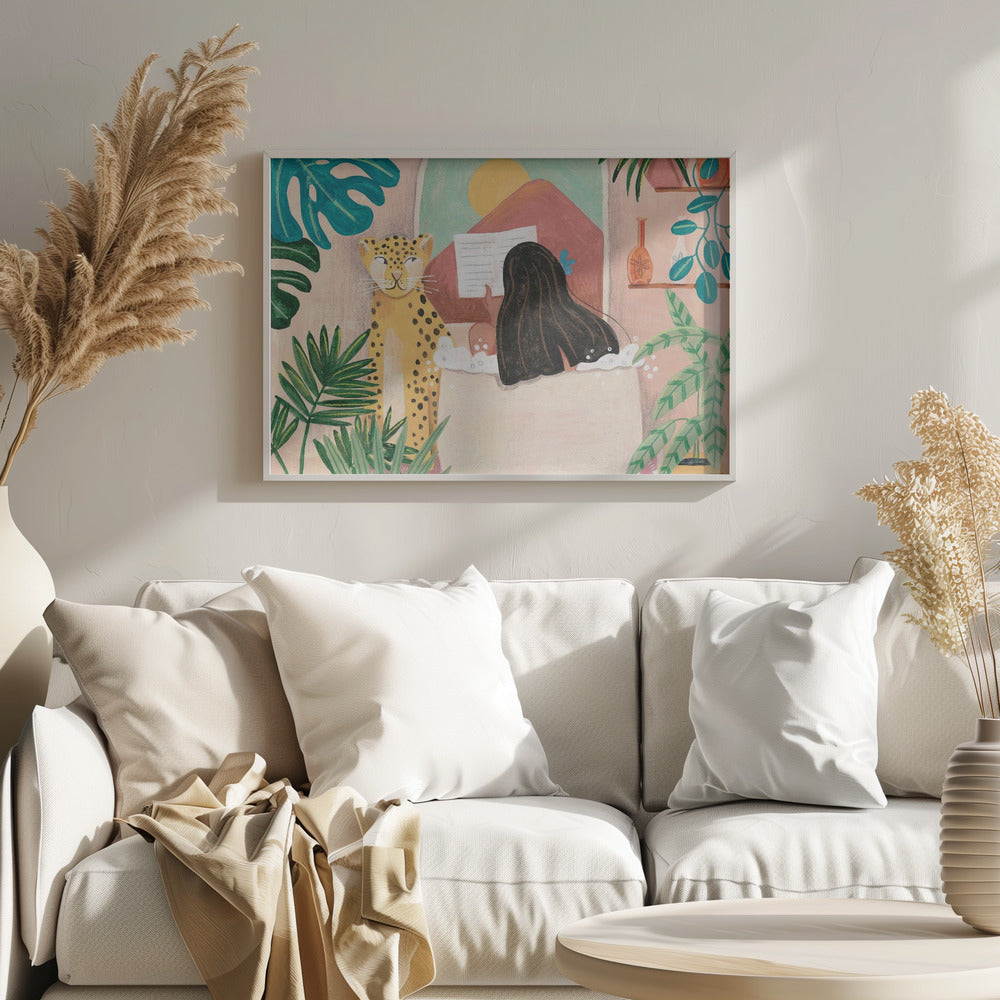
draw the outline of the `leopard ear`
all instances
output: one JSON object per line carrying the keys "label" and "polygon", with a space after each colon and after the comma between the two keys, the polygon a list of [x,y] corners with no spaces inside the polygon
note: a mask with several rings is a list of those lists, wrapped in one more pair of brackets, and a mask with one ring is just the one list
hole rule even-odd
{"label": "leopard ear", "polygon": [[359,243],[358,247],[360,256],[363,263],[368,264],[374,253],[374,241],[371,239],[362,239]]}
{"label": "leopard ear", "polygon": [[433,236],[429,234],[421,234],[417,239],[417,244],[419,249],[429,255],[432,253],[433,247]]}

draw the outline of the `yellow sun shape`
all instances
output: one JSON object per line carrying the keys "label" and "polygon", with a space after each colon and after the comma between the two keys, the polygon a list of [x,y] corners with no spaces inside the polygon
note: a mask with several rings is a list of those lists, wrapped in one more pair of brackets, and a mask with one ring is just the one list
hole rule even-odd
{"label": "yellow sun shape", "polygon": [[521,163],[512,159],[493,159],[485,162],[474,173],[469,183],[468,194],[470,205],[479,216],[485,216],[517,189],[530,180],[530,176]]}

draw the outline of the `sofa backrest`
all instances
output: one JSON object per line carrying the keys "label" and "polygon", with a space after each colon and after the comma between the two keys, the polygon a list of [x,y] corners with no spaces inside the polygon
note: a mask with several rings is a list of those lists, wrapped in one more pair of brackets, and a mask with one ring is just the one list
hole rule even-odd
{"label": "sofa backrest", "polygon": [[842,584],[795,581],[719,578],[659,579],[647,595],[641,612],[641,636],[643,804],[649,812],[665,809],[670,794],[680,777],[694,734],[689,715],[689,696],[694,630],[709,591],[715,589],[737,598],[758,604],[774,601],[816,601],[833,592]]}
{"label": "sofa backrest", "polygon": [[[514,675],[524,714],[532,722],[546,751],[552,779],[570,795],[604,802],[635,816],[639,803],[638,603],[634,585],[621,579],[498,581],[491,583],[503,618],[502,643]],[[198,606],[241,584],[237,581],[149,581],[140,589],[135,605],[172,614]]]}

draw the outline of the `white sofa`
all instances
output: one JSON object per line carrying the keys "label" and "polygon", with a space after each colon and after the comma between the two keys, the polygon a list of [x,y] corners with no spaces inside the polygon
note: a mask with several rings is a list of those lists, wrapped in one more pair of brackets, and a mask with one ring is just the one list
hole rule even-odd
{"label": "white sofa", "polygon": [[[629,582],[606,579],[493,583],[503,618],[503,639],[525,714],[532,721],[547,753],[552,777],[568,797],[451,800],[421,804],[421,866],[427,917],[439,974],[421,997],[460,1000],[529,997],[533,1000],[581,1000],[594,994],[567,983],[553,966],[553,939],[561,926],[593,913],[654,903],[721,897],[821,895],[942,901],[937,854],[938,799],[913,795],[890,797],[886,809],[836,809],[749,800],[686,811],[667,811],[667,797],[680,775],[693,734],[687,711],[694,626],[704,597],[712,586],[751,600],[814,599],[830,592],[836,584],[719,579],[659,580],[642,602]],[[83,701],[55,707],[73,696],[70,684],[35,713],[4,769],[0,818],[0,984],[3,1000],[23,1000],[43,994],[49,1000],[206,1000],[208,995],[172,921],[151,845],[136,836],[112,842],[114,789],[101,734]],[[186,581],[148,583],[138,594],[137,605],[173,613],[202,603],[236,584]],[[919,686],[888,683],[879,709],[880,733],[902,715],[927,713]],[[936,769],[951,735],[927,742]],[[879,771],[885,787],[895,793],[912,780]],[[891,756],[887,767],[903,773],[910,764]]]}

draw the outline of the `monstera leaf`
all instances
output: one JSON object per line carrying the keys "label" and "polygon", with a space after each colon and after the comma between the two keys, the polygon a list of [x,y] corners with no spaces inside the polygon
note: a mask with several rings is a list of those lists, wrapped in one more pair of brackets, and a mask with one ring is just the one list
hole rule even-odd
{"label": "monstera leaf", "polygon": [[[312,287],[310,278],[301,272],[284,268],[271,268],[271,328],[276,330],[287,329],[300,306],[299,298],[291,291],[281,286],[288,286],[302,293],[308,293]],[[296,263],[314,273],[320,270],[320,258],[318,249],[312,242],[304,238],[292,243],[284,243],[272,237],[271,246],[271,260],[286,260]]]}
{"label": "monstera leaf", "polygon": [[[393,187],[399,182],[400,170],[391,159],[277,158],[271,161],[271,219],[272,237],[284,243],[294,243],[305,236],[322,249],[329,249],[331,244],[321,224],[323,217],[333,230],[342,235],[357,235],[371,227],[374,216],[370,205],[381,206],[385,200],[384,189]],[[293,214],[290,198],[290,185],[294,179],[298,182],[298,208],[306,234]],[[346,177],[335,174],[335,168],[349,164],[363,172]]]}

